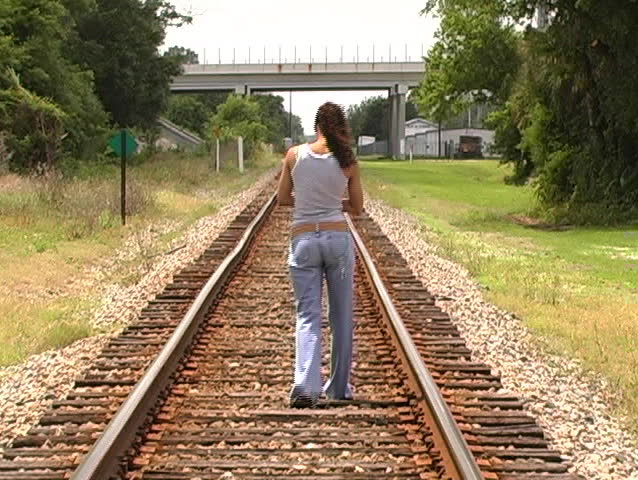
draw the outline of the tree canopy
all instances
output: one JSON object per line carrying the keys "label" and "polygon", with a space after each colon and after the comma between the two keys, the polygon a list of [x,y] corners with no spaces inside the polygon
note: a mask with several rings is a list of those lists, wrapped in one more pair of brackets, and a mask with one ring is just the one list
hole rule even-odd
{"label": "tree canopy", "polygon": [[[356,139],[360,136],[372,136],[378,139],[387,139],[388,137],[390,110],[388,98],[381,96],[367,98],[357,105],[351,105],[347,111],[348,120],[353,134],[353,138]],[[418,116],[416,106],[410,101],[406,101],[406,121]]]}
{"label": "tree canopy", "polygon": [[[3,0],[0,4],[0,131],[5,148],[10,149],[11,168],[18,170],[31,170],[40,164],[52,168],[63,156],[79,158],[96,155],[104,143],[104,135],[113,124],[149,128],[167,104],[170,77],[179,72],[180,59],[171,55],[161,56],[158,51],[167,26],[186,22],[190,19],[180,15],[169,2],[162,0]],[[47,130],[45,142],[41,134],[43,114],[46,118]]]}
{"label": "tree canopy", "polygon": [[[575,222],[609,221],[635,215],[638,201],[638,96],[633,91],[638,81],[638,45],[633,41],[631,33],[638,20],[638,3],[615,0],[610,3],[558,0],[547,5],[549,24],[541,30],[534,24],[535,4],[522,0],[489,0],[482,2],[467,0],[429,0],[424,11],[441,16],[441,26],[435,47],[428,53],[426,75],[417,100],[424,111],[438,110],[442,115],[452,112],[469,99],[480,98],[498,107],[489,120],[496,131],[496,140],[506,162],[511,162],[516,166],[514,180],[522,182],[533,175],[539,199],[549,214]],[[522,26],[518,34],[513,25]]]}

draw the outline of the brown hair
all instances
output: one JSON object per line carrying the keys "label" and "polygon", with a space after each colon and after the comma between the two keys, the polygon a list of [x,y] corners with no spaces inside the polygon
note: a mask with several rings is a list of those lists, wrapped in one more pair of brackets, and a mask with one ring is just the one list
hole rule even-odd
{"label": "brown hair", "polygon": [[319,107],[315,119],[315,129],[319,129],[326,139],[328,147],[337,159],[341,168],[344,169],[350,166],[356,162],[355,156],[351,146],[352,139],[350,129],[347,123],[346,116],[342,107],[331,102],[327,102]]}

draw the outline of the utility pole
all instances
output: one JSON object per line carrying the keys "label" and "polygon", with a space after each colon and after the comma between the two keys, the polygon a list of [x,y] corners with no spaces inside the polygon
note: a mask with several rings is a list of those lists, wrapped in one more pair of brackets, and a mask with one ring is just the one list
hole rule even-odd
{"label": "utility pole", "polygon": [[292,128],[292,90],[290,90],[289,93],[289,135],[291,139],[292,142],[293,141]]}

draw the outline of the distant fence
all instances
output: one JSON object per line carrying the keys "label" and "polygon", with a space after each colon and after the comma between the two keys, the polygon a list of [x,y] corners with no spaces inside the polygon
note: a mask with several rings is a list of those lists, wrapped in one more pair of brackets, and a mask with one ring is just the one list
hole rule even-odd
{"label": "distant fence", "polygon": [[358,146],[357,150],[358,154],[363,156],[368,155],[388,155],[388,140],[383,140],[381,141],[377,141],[373,143],[366,145]]}

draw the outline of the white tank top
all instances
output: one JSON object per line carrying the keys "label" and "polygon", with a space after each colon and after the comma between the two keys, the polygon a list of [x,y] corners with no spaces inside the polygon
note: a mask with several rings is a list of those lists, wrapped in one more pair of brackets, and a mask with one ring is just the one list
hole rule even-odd
{"label": "white tank top", "polygon": [[308,144],[299,145],[296,161],[292,170],[293,188],[295,195],[293,218],[293,226],[311,223],[344,221],[345,219],[342,209],[342,200],[346,191],[348,180],[333,153],[321,154],[313,152]]}

